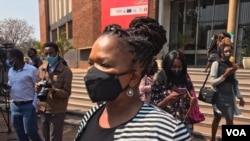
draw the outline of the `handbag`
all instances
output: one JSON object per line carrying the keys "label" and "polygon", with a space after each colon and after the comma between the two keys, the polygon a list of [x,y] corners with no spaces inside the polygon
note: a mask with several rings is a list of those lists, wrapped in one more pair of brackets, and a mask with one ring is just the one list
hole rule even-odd
{"label": "handbag", "polygon": [[[200,112],[198,101],[197,101],[195,105],[193,106],[195,107],[191,107],[189,108],[185,117],[185,121],[187,117],[188,117],[191,124],[199,123],[205,120],[205,118],[204,114]],[[189,96],[189,97],[193,97],[196,98],[196,93],[194,92],[193,91],[192,96],[189,92],[188,90],[187,93]]]}
{"label": "handbag", "polygon": [[190,122],[190,123],[195,124],[195,123],[199,123],[205,120],[205,118],[204,114],[201,113],[199,107],[199,105],[197,104],[189,111],[188,115]]}
{"label": "handbag", "polygon": [[205,85],[207,81],[208,77],[210,73],[210,71],[209,71],[203,84],[201,88],[200,89],[198,98],[199,100],[204,102],[206,103],[213,104],[215,102],[216,98],[216,92],[212,89],[209,87],[205,87]]}

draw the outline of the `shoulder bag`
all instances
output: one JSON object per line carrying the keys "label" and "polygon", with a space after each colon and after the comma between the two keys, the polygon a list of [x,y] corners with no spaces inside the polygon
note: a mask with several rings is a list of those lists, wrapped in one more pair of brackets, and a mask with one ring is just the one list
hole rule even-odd
{"label": "shoulder bag", "polygon": [[215,102],[215,98],[216,92],[212,89],[210,88],[212,87],[205,87],[205,85],[207,81],[208,77],[210,73],[210,69],[209,71],[204,82],[202,87],[200,89],[198,98],[199,100],[204,102],[206,103],[213,104]]}

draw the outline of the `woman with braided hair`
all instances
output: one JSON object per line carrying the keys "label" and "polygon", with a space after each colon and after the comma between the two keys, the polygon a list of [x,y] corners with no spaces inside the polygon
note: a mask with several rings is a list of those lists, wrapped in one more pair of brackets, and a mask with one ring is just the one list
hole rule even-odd
{"label": "woman with braided hair", "polygon": [[[89,63],[91,64],[84,79],[85,83],[90,99],[94,102],[105,101],[105,102],[89,110],[84,116],[76,137],[74,141],[97,140],[107,141],[118,140],[142,140],[169,141],[173,140],[177,141],[190,140],[190,136],[184,124],[177,120],[171,115],[156,107],[142,102],[139,97],[139,84],[146,71],[145,68],[152,60],[155,55],[160,51],[162,47],[157,48],[153,45],[153,41],[149,41],[149,35],[151,35],[148,30],[158,31],[147,26],[144,30],[140,30],[135,28],[130,28],[125,30],[115,26],[110,25],[94,43],[89,58]],[[157,29],[165,30],[162,27],[158,26]]]}

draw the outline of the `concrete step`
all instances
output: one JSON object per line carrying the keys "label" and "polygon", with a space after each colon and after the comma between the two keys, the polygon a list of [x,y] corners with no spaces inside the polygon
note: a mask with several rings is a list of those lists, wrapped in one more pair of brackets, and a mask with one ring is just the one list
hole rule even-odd
{"label": "concrete step", "polygon": [[91,107],[95,106],[96,104],[91,102],[87,93],[87,91],[83,80],[84,76],[87,73],[81,73],[77,72],[79,73],[74,73],[73,76],[72,85],[71,94],[68,105],[68,110],[75,111],[79,111],[84,112],[88,111]]}
{"label": "concrete step", "polygon": [[84,112],[88,111],[91,107],[95,106],[95,104],[88,104],[74,103],[69,102],[68,105],[67,110],[76,111],[80,112]]}
{"label": "concrete step", "polygon": [[71,89],[71,93],[87,93],[87,91],[85,87],[86,86],[84,86],[73,84]]}
{"label": "concrete step", "polygon": [[[188,69],[188,72],[194,73],[192,72],[199,73],[208,74],[203,72],[204,70],[204,68],[192,67],[188,66],[187,71]],[[236,72],[238,74],[248,74],[250,77],[250,73],[249,75],[250,70],[248,69],[239,68]]]}
{"label": "concrete step", "polygon": [[[201,101],[199,101],[199,105],[200,109],[202,112],[202,113],[206,113],[207,112],[212,113],[213,111],[213,110],[212,106],[208,104]],[[244,106],[246,107],[238,107],[241,111],[243,117],[247,117],[250,118],[250,108],[249,110],[250,107],[248,106]]]}
{"label": "concrete step", "polygon": [[[194,125],[194,132],[198,133],[203,136],[205,136],[205,137],[210,139],[211,137],[211,127],[212,121],[203,121],[203,122],[195,124]],[[222,133],[221,130],[221,126],[219,126],[217,132],[216,137],[217,139],[221,138]]]}

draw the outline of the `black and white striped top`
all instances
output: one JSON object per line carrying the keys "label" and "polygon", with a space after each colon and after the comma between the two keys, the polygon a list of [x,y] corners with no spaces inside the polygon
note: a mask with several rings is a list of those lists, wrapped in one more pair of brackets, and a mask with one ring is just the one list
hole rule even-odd
{"label": "black and white striped top", "polygon": [[[126,125],[116,129],[114,135],[114,139],[112,140],[119,141],[187,141],[191,140],[190,135],[187,129],[183,123],[177,119],[172,116],[171,114],[167,113],[159,108],[155,106],[151,105],[145,103],[141,108],[135,117],[126,124]],[[84,129],[89,120],[96,112],[96,111],[104,105],[100,105],[102,106],[96,106],[91,109],[85,114],[79,127],[78,132],[76,136],[75,141],[80,141],[81,135],[84,134]]]}

